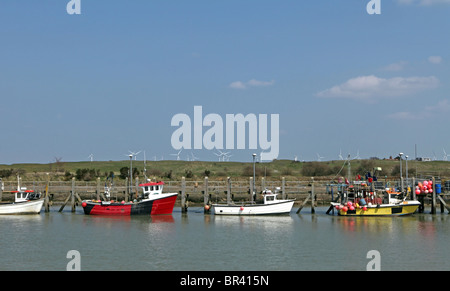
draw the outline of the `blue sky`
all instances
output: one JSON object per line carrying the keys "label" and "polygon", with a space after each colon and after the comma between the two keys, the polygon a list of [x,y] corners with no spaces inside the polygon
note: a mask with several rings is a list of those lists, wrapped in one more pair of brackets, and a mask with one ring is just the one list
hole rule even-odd
{"label": "blue sky", "polygon": [[[32,162],[45,163],[54,161],[56,157],[66,161],[84,161],[92,153],[95,160],[122,160],[129,151],[145,151],[148,160],[173,159],[176,151],[171,144],[171,136],[176,128],[171,126],[171,118],[180,112],[193,116],[194,106],[202,106],[204,114],[215,113],[224,117],[228,114],[280,114],[279,159],[317,160],[317,153],[325,160],[338,159],[339,153],[365,158],[376,156],[383,158],[403,152],[413,157],[416,144],[419,156],[442,158],[444,149],[450,154],[449,122],[450,118],[450,36],[450,0],[381,0],[381,15],[369,15],[366,11],[367,0],[314,0],[290,1],[252,0],[240,1],[172,0],[168,1],[138,0],[129,1],[81,0],[81,15],[69,15],[66,11],[67,0],[4,0],[0,4],[0,164]],[[183,151],[180,158],[185,160],[191,152],[202,160],[215,160],[214,150]],[[234,161],[251,161],[252,149],[230,151]]]}

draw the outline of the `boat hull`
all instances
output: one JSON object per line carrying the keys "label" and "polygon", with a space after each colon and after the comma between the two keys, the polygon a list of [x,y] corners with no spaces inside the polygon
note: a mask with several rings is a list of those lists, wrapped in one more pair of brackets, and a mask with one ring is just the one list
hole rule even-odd
{"label": "boat hull", "polygon": [[4,204],[0,204],[0,215],[6,215],[27,214],[39,214],[42,208],[44,202],[43,198],[39,200],[33,200],[24,202],[14,203]]}
{"label": "boat hull", "polygon": [[366,210],[362,208],[356,208],[353,210],[349,210],[346,212],[342,209],[338,210],[338,214],[342,216],[397,216],[410,215],[414,213],[419,207],[420,203],[416,201],[406,201],[402,203],[397,205],[388,204],[384,204],[368,206]]}
{"label": "boat hull", "polygon": [[294,203],[294,200],[287,200],[285,201],[280,201],[275,203],[267,204],[259,204],[237,205],[229,205],[213,204],[214,214],[217,215],[271,215],[286,214],[290,213]]}
{"label": "boat hull", "polygon": [[168,194],[162,194],[162,196],[155,199],[147,200],[142,201],[134,203],[111,203],[87,201],[83,201],[82,206],[85,214],[90,215],[120,216],[143,215],[157,215],[172,214],[173,210],[177,197],[177,193],[172,193]]}

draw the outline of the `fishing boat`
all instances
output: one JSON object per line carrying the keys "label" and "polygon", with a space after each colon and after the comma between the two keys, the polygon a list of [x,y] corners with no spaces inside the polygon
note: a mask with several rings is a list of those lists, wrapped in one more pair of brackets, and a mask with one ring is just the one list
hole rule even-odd
{"label": "fishing boat", "polygon": [[407,200],[407,194],[388,188],[384,189],[380,195],[377,195],[376,191],[371,191],[364,189],[356,190],[355,187],[349,186],[348,191],[341,196],[341,202],[331,202],[330,208],[333,207],[338,211],[338,215],[345,216],[399,216],[412,214],[417,210],[420,205],[420,202],[416,200]]}
{"label": "fishing boat", "polygon": [[119,216],[142,215],[157,215],[172,214],[178,193],[162,193],[164,182],[161,181],[155,182],[148,181],[148,183],[141,184],[138,186],[142,189],[142,193],[133,202],[116,201],[83,200],[82,205],[85,214],[92,215],[106,215]]}
{"label": "fishing boat", "polygon": [[266,189],[262,192],[262,196],[260,200],[256,202],[245,202],[240,204],[236,204],[233,202],[226,204],[212,204],[213,209],[214,209],[213,213],[216,215],[269,215],[286,214],[290,213],[294,203],[294,200],[281,200],[277,199],[278,193],[274,193],[270,190]]}
{"label": "fishing boat", "polygon": [[10,203],[0,203],[0,215],[6,215],[29,214],[39,214],[42,208],[45,199],[40,199],[41,194],[36,192],[32,190],[28,190],[25,188],[19,186],[17,191],[11,191],[15,196],[14,202]]}

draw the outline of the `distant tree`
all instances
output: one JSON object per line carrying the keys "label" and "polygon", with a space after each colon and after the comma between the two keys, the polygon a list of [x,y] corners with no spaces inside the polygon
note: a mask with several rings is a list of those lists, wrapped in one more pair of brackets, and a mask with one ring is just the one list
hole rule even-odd
{"label": "distant tree", "polygon": [[127,167],[122,167],[120,170],[119,178],[123,179],[127,179],[125,178],[129,177],[129,168]]}
{"label": "distant tree", "polygon": [[[124,179],[129,178],[129,167],[122,167],[120,170],[119,178]],[[133,178],[137,178],[135,177],[139,176],[140,172],[137,168],[133,168]]]}
{"label": "distant tree", "polygon": [[194,176],[192,171],[190,170],[185,170],[185,177],[188,178],[192,178]]}

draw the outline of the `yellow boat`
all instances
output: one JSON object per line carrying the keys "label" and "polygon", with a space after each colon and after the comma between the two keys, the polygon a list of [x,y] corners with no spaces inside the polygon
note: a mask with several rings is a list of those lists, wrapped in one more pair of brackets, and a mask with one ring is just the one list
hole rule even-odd
{"label": "yellow boat", "polygon": [[331,205],[337,210],[339,215],[346,216],[399,216],[412,214],[417,210],[420,205],[420,202],[416,200],[406,200],[403,193],[386,190],[383,193],[383,197],[378,197],[375,192],[368,192],[366,193],[362,192],[354,193],[349,192],[346,196],[346,201],[341,203],[331,202]]}

